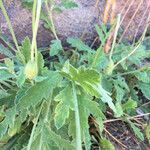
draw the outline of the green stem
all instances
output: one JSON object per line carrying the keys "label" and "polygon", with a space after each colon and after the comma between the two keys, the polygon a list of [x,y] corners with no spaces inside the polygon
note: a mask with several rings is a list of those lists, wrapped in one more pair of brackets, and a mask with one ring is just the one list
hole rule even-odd
{"label": "green stem", "polygon": [[19,48],[17,40],[12,26],[9,18],[7,14],[7,12],[2,1],[3,0],[0,0],[0,7],[4,16],[6,20],[11,34],[14,42],[17,49],[18,52],[19,50]]}
{"label": "green stem", "polygon": [[33,32],[34,28],[36,17],[36,5],[37,7],[36,3],[37,5],[37,0],[34,0],[32,12],[32,30]]}
{"label": "green stem", "polygon": [[97,50],[95,54],[94,59],[92,64],[92,68],[95,68],[100,55],[102,50],[104,49],[102,49],[107,39],[113,30],[115,26],[115,23],[105,37],[103,44],[102,42],[99,48]]}
{"label": "green stem", "polygon": [[47,123],[48,122],[48,118],[50,110],[51,103],[53,91],[52,91],[50,95],[49,102],[48,100],[47,110],[45,115],[44,122]]}
{"label": "green stem", "polygon": [[119,14],[117,19],[117,23],[114,35],[114,37],[111,49],[110,51],[109,60],[112,60],[112,56],[113,52],[116,42],[118,32],[120,25],[121,15]]}
{"label": "green stem", "polygon": [[148,23],[138,43],[137,42],[137,46],[133,49],[134,50],[130,52],[127,56],[123,58],[114,65],[114,69],[116,67],[121,63],[127,59],[136,52],[137,49],[139,48],[145,37],[149,24]]}
{"label": "green stem", "polygon": [[147,65],[143,67],[136,70],[123,73],[121,73],[117,75],[117,74],[111,77],[115,77],[119,75],[119,76],[123,76],[131,74],[135,74],[143,71],[149,68],[150,68],[150,65]]}
{"label": "green stem", "polygon": [[94,60],[92,64],[92,68],[95,68],[96,66],[97,61],[101,53],[103,45],[101,45],[97,50],[95,56],[94,55]]}
{"label": "green stem", "polygon": [[77,94],[76,91],[75,85],[72,81],[73,94],[74,102],[75,111],[75,115],[76,129],[76,146],[77,150],[82,150],[81,134],[81,133],[80,118],[78,104]]}
{"label": "green stem", "polygon": [[136,70],[123,73],[117,74],[111,77],[115,77],[119,75],[122,76],[131,74],[135,74],[143,71],[149,68],[150,68],[150,65],[149,64],[144,66],[143,67]]}
{"label": "green stem", "polygon": [[[34,25],[31,26],[34,28],[33,31],[33,35],[31,49],[31,61],[34,61],[34,53],[35,55],[37,57],[37,52],[36,43],[37,45],[36,40],[37,34],[39,23],[40,17],[41,7],[42,3],[41,0],[38,0],[37,2],[36,17],[37,18],[34,18],[35,14],[35,13],[34,11],[33,14],[33,20],[35,20]],[[36,3],[36,0],[34,0],[34,3]],[[38,59],[36,57],[36,60]],[[34,10],[35,11],[35,7]],[[35,48],[35,52],[34,50]]]}
{"label": "green stem", "polygon": [[56,39],[56,40],[60,40],[59,39],[57,35],[54,23],[52,14],[53,8],[53,4],[49,9],[48,4],[47,0],[46,0],[45,4],[47,12],[48,12],[49,18],[51,22],[51,26],[52,24],[51,29]]}
{"label": "green stem", "polygon": [[39,115],[40,116],[43,105],[43,103],[42,103],[38,114],[35,120],[32,130],[31,134],[28,145],[27,146],[27,150],[31,150],[31,147],[33,140],[34,133],[39,119]]}

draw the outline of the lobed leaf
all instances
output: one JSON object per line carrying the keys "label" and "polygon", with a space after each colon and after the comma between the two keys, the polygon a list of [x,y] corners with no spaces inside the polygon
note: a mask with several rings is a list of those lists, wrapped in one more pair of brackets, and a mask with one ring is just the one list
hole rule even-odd
{"label": "lobed leaf", "polygon": [[17,104],[16,105],[17,110],[20,110],[30,108],[31,106],[35,106],[36,105],[44,99],[44,98],[47,99],[51,92],[60,82],[62,78],[61,77],[57,72],[54,72],[50,71],[48,76],[47,80],[42,81],[37,83],[26,91],[25,95],[24,95],[19,99]]}

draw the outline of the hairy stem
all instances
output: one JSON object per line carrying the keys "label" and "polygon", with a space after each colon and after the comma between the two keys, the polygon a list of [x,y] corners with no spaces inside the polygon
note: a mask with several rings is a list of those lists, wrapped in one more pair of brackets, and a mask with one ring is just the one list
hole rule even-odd
{"label": "hairy stem", "polygon": [[[33,30],[33,35],[31,49],[31,61],[34,61],[34,53],[35,55],[37,57],[37,48],[36,43],[37,45],[36,40],[37,34],[39,23],[40,18],[40,14],[41,10],[42,2],[41,0],[35,1],[37,0],[34,0],[34,3],[38,3],[37,4],[37,8],[36,9],[34,8],[33,10],[36,11],[36,18],[35,16],[35,12],[33,12],[33,22],[34,20],[36,21],[32,24]],[[36,60],[38,59],[36,57]],[[35,8],[35,4],[34,5]]]}
{"label": "hairy stem", "polygon": [[115,46],[118,32],[120,26],[120,22],[121,16],[119,13],[117,20],[117,23],[114,35],[114,39],[112,45],[109,57],[109,61],[110,59],[111,61],[113,52]]}
{"label": "hairy stem", "polygon": [[27,146],[27,150],[31,150],[31,147],[33,140],[34,133],[39,119],[43,105],[43,103],[42,103],[38,114],[35,120],[32,130],[29,141]]}
{"label": "hairy stem", "polygon": [[94,57],[92,65],[92,68],[95,68],[98,60],[100,56],[101,52],[103,49],[103,47],[107,39],[113,30],[114,30],[115,24],[114,24],[110,30],[106,35],[104,41],[105,42],[102,42],[100,46],[97,50]]}
{"label": "hairy stem", "polygon": [[74,102],[75,111],[75,115],[76,129],[76,146],[77,150],[82,150],[81,134],[81,133],[80,118],[78,104],[77,94],[76,91],[75,85],[72,81],[73,94]]}
{"label": "hairy stem", "polygon": [[137,46],[133,49],[134,50],[130,52],[127,56],[123,58],[114,65],[114,69],[116,67],[121,63],[127,59],[136,52],[137,49],[139,48],[145,37],[149,24],[148,23],[138,43],[137,42]]}
{"label": "hairy stem", "polygon": [[47,0],[46,0],[45,5],[46,5],[46,9],[48,13],[49,18],[51,23],[51,29],[56,39],[56,40],[60,40],[59,39],[57,35],[54,23],[52,13],[53,9],[53,5],[49,8]]}
{"label": "hairy stem", "polygon": [[0,7],[3,14],[6,20],[11,34],[15,45],[17,50],[18,52],[19,50],[19,48],[17,40],[12,26],[9,18],[6,10],[2,1],[3,0],[0,0]]}

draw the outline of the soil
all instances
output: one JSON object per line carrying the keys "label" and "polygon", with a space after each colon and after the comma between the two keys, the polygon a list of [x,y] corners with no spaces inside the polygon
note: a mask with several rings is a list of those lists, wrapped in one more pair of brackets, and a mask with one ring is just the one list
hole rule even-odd
{"label": "soil", "polygon": [[[103,14],[105,5],[105,0],[74,0],[78,3],[78,7],[73,9],[65,10],[61,13],[54,13],[53,16],[57,32],[60,39],[64,41],[68,36],[76,37],[80,37],[84,34],[83,40],[89,42],[93,40],[97,35],[95,29],[95,24],[100,24],[103,19]],[[124,15],[124,18],[122,24],[122,28],[124,32],[123,38],[127,39],[131,41],[133,40],[134,36],[138,37],[142,34],[146,24],[150,17],[150,0],[117,0],[115,11],[116,15],[120,13],[122,14],[122,19]],[[31,12],[23,7],[20,0],[4,0],[7,11],[15,31],[18,41],[21,42],[26,35],[32,38],[31,23]],[[50,44],[50,40],[54,38],[52,34],[49,30],[45,29],[41,21],[37,39],[38,46],[46,46]],[[7,24],[1,12],[0,13],[0,26],[4,35],[9,35],[9,39],[12,40],[8,30]]]}
{"label": "soil", "polygon": [[[113,144],[115,148],[115,150],[150,150],[150,146],[147,141],[140,141],[133,133],[133,132],[125,122],[122,122],[121,120],[119,121],[109,122],[105,124],[105,131],[104,133],[106,138],[110,140]],[[92,120],[90,116],[90,127],[89,129],[91,136],[95,136],[94,137],[97,141],[94,140],[93,143],[91,150],[100,150],[99,145],[99,136],[100,136],[97,129],[94,125],[94,123],[92,123],[91,124]],[[145,122],[145,120],[140,119],[140,121]]]}

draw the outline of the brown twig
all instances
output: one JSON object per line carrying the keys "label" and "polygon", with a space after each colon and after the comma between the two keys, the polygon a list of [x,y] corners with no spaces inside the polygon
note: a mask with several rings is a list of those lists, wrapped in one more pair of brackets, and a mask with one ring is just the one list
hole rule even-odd
{"label": "brown twig", "polygon": [[[142,23],[147,12],[149,12],[150,2],[150,1],[149,1],[147,6],[142,16],[136,31],[134,37],[134,41],[135,41],[137,34]],[[149,18],[148,16],[147,21]]]}
{"label": "brown twig", "polygon": [[141,105],[140,107],[143,106],[149,105],[150,104],[150,100],[149,102],[147,102]]}
{"label": "brown twig", "polygon": [[[124,19],[126,16],[131,7],[135,1],[136,0],[132,0],[131,4],[130,2],[128,8],[127,10],[126,10],[124,15],[123,16],[120,24],[122,24],[124,20]],[[126,3],[125,7],[123,8],[125,8],[128,3]],[[123,9],[122,12],[120,13],[123,13]]]}
{"label": "brown twig", "polygon": [[129,148],[122,143],[116,138],[105,128],[104,127],[104,131],[112,138],[123,147],[127,149]]}
{"label": "brown twig", "polygon": [[143,2],[143,0],[141,0],[140,3],[139,3],[137,8],[130,20],[123,33],[121,37],[120,38],[118,43],[120,43],[128,29],[131,24],[131,23],[139,10]]}
{"label": "brown twig", "polygon": [[96,0],[94,7],[97,8],[99,3],[99,0]]}
{"label": "brown twig", "polygon": [[[130,117],[127,117],[127,119],[132,120],[136,118],[142,117],[145,116],[150,115],[150,113],[144,113],[146,114],[142,114]],[[115,119],[111,119],[104,121],[104,123],[108,123],[118,121],[122,121],[122,118],[119,118]]]}

